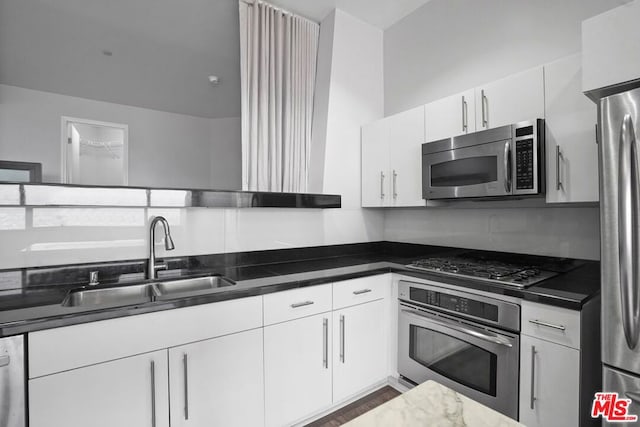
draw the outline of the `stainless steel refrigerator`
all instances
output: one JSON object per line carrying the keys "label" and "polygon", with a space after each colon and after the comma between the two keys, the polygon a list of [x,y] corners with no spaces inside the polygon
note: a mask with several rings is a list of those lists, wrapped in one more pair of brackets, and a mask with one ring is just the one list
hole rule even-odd
{"label": "stainless steel refrigerator", "polygon": [[603,391],[617,392],[620,398],[627,398],[632,400],[628,413],[640,415],[640,140],[640,92],[640,88],[605,97],[599,101],[598,118],[600,130],[600,199],[601,221],[602,339]]}

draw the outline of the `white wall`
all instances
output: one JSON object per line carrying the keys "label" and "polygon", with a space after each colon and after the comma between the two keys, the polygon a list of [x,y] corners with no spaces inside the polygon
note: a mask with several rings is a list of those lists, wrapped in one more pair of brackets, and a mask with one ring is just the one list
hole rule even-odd
{"label": "white wall", "polygon": [[393,211],[385,214],[384,235],[385,240],[510,252],[598,260],[600,252],[599,229],[599,213],[598,208],[546,207],[542,208],[466,209],[435,208]]}
{"label": "white wall", "polygon": [[[321,24],[321,34],[319,50],[318,77],[319,87],[314,113],[314,144],[324,142],[324,147],[315,147],[316,151],[312,151],[312,163],[323,164],[321,185],[318,189],[326,193],[341,194],[343,207],[352,209],[361,207],[360,160],[360,131],[361,125],[383,117],[383,72],[382,31],[339,10],[335,10]],[[331,61],[328,67],[326,61]]]}
{"label": "white wall", "polygon": [[149,216],[162,215],[168,219],[176,248],[167,254],[161,244],[156,247],[158,256],[175,256],[312,246],[382,240],[382,216],[335,209],[324,210],[284,209],[217,209],[197,208],[183,209],[103,208],[0,208],[0,269],[89,262],[148,258],[147,221]]}
{"label": "white wall", "polygon": [[389,115],[511,74],[580,51],[581,47],[581,21],[630,0],[618,0],[432,0],[386,30],[384,34],[385,115]]}
{"label": "white wall", "polygon": [[129,185],[163,187],[203,188],[212,186],[219,189],[241,189],[241,150],[239,118],[211,119],[159,111],[68,96],[4,85],[0,85],[0,159],[43,162],[43,181],[60,182],[61,117],[66,116],[125,124],[129,125]]}
{"label": "white wall", "polygon": [[[6,268],[142,258],[147,258],[147,218],[152,215],[165,215],[169,221],[176,246],[171,256],[285,248],[383,240],[383,212],[360,209],[360,124],[383,116],[382,75],[382,32],[338,10],[321,24],[321,54],[318,65],[318,93],[325,96],[324,106],[316,111],[316,125],[322,129],[322,149],[312,154],[312,164],[320,160],[323,166],[318,176],[320,187],[314,190],[343,195],[343,207],[339,209],[210,209],[200,208],[178,209],[46,208],[0,208],[0,268]],[[20,113],[26,114],[36,100],[46,105],[34,107],[39,116],[64,114],[49,105],[58,100],[58,95],[35,93],[0,85],[0,141],[7,141],[6,125],[12,125],[11,138],[20,137],[22,143],[32,136],[41,141],[44,132],[59,125],[59,119],[48,121],[42,129],[28,130],[29,120],[19,117]],[[190,142],[188,131],[191,126],[204,138],[210,126],[214,144],[220,148],[239,146],[240,119],[223,119],[211,121],[205,126],[199,119],[181,116],[180,123],[157,123],[162,132],[169,133],[178,141],[179,151]],[[240,150],[236,155],[220,156],[215,153],[209,158],[199,159],[212,162],[212,180],[217,175],[236,174],[240,183]],[[150,122],[149,118],[169,120],[166,114],[147,110],[135,134],[133,124],[123,115],[88,117],[108,121],[129,123],[129,140],[131,146]],[[109,112],[108,105],[90,105],[86,114],[63,112],[68,115],[84,117],[91,112],[102,113]],[[170,150],[151,154],[171,158],[182,154]],[[72,106],[85,106],[76,97],[66,101]],[[5,106],[5,95],[12,95],[11,109]],[[158,256],[166,256],[163,248],[158,245]],[[0,144],[0,158],[7,148]]]}

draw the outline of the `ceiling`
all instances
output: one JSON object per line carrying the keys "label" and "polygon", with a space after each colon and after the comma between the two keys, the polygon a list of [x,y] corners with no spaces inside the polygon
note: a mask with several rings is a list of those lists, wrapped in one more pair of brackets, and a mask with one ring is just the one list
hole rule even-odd
{"label": "ceiling", "polygon": [[270,2],[290,11],[300,14],[315,21],[319,22],[333,10],[337,8],[372,25],[382,29],[386,29],[430,0],[271,0]]}
{"label": "ceiling", "polygon": [[[209,118],[236,117],[240,115],[240,99],[238,5],[237,0],[0,0],[0,83],[68,95]],[[429,0],[273,0],[274,4],[319,22],[336,7],[380,28],[386,28]],[[215,87],[208,82],[208,75],[217,75],[222,82]]]}

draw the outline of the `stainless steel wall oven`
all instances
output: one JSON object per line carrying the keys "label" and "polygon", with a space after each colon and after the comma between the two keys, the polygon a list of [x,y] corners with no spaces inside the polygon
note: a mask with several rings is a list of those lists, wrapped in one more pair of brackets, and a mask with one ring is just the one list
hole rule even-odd
{"label": "stainless steel wall oven", "polygon": [[432,379],[514,419],[518,418],[520,308],[517,304],[470,293],[419,283],[399,281],[399,293],[398,370],[403,379],[416,384]]}

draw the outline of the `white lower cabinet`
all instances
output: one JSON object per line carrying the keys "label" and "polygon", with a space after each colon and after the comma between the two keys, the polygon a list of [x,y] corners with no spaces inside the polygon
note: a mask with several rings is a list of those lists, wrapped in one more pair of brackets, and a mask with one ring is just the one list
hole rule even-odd
{"label": "white lower cabinet", "polygon": [[287,426],[314,413],[330,407],[332,403],[331,322],[331,312],[328,312],[264,327],[264,338],[265,422],[266,426]]}
{"label": "white lower cabinet", "polygon": [[386,378],[387,358],[387,338],[386,305],[384,300],[378,300],[333,312],[333,398],[336,403],[348,398]]}
{"label": "white lower cabinet", "polygon": [[29,380],[29,427],[112,427],[116,426],[157,427],[169,427],[169,419],[167,350],[159,351],[102,363]]}
{"label": "white lower cabinet", "polygon": [[520,384],[520,422],[529,427],[579,427],[580,367],[580,350],[525,335],[521,335]]}
{"label": "white lower cabinet", "polygon": [[263,351],[263,330],[260,328],[169,349],[169,382],[170,386],[171,426],[190,426],[199,427],[212,426],[239,427],[264,425]]}

